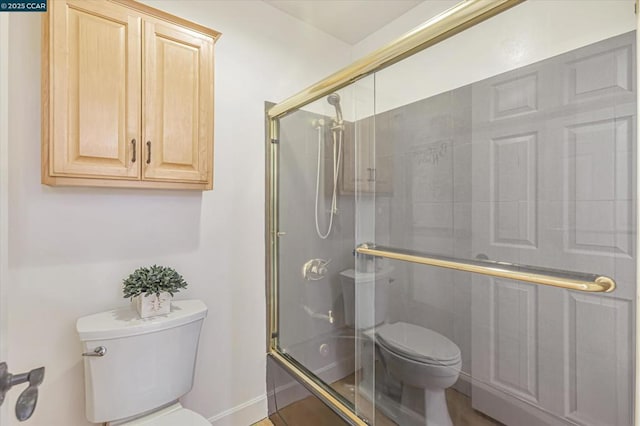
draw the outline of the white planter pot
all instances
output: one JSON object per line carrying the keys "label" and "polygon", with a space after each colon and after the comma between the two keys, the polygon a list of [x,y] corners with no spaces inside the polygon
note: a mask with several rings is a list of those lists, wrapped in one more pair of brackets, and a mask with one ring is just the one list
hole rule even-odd
{"label": "white planter pot", "polygon": [[134,304],[135,302],[136,309],[141,318],[145,318],[159,315],[168,314],[170,311],[172,296],[167,292],[161,292],[158,297],[155,293],[147,296],[143,294],[135,297]]}

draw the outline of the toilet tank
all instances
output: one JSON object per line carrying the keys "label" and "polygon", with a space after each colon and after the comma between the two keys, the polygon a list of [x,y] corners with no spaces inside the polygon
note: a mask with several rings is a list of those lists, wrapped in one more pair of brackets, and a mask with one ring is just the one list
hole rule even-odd
{"label": "toilet tank", "polygon": [[165,315],[143,319],[130,307],[121,308],[83,317],[77,320],[77,331],[83,346],[83,352],[92,352],[101,345],[107,349],[103,357],[84,357],[86,413],[88,421],[96,423],[109,422],[142,414],[176,400],[192,389],[195,364],[201,326],[207,313],[207,308],[203,302],[198,300],[172,301],[171,312]]}
{"label": "toilet tank", "polygon": [[[345,320],[346,325],[353,328],[363,329],[367,329],[384,322],[387,316],[389,288],[390,279],[394,268],[390,265],[373,273],[365,272],[358,273],[353,269],[348,269],[340,272],[340,280],[343,293]],[[358,295],[360,302],[358,311],[356,313],[356,280],[358,287]]]}

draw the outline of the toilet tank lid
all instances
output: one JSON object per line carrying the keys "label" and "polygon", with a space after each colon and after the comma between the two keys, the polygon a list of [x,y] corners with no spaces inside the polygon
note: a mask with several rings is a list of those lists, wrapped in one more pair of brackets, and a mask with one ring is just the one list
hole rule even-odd
{"label": "toilet tank lid", "polygon": [[171,310],[169,314],[144,319],[140,318],[133,307],[128,306],[107,311],[82,317],[77,320],[76,327],[80,340],[85,341],[111,339],[150,333],[182,325],[202,319],[207,316],[207,306],[201,300],[179,300],[171,302]]}

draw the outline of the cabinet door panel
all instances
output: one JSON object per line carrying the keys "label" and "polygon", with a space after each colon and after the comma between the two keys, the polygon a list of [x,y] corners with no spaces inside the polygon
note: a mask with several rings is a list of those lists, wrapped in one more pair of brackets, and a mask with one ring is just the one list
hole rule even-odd
{"label": "cabinet door panel", "polygon": [[53,69],[53,145],[50,167],[53,175],[76,175],[90,177],[139,178],[140,169],[134,161],[134,150],[139,149],[140,113],[140,19],[131,15],[124,7],[107,2],[68,1],[55,6],[52,13],[56,14],[53,32],[57,36],[54,40]]}
{"label": "cabinet door panel", "polygon": [[342,146],[343,151],[341,164],[342,176],[340,180],[342,193],[355,193],[356,189],[361,192],[374,192],[375,188],[374,183],[375,164],[373,156],[375,151],[374,146],[375,120],[371,117],[357,121],[355,124],[347,123],[343,136],[344,140]]}
{"label": "cabinet door panel", "polygon": [[145,120],[144,135],[145,164],[143,178],[147,180],[162,180],[207,182],[212,174],[213,71],[212,66],[213,44],[212,40],[169,24],[153,22],[145,22],[145,47],[144,56],[145,74],[143,103]]}

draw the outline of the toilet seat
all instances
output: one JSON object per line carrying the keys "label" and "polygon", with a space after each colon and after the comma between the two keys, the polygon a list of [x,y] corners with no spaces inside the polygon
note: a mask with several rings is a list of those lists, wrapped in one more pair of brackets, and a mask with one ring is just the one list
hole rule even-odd
{"label": "toilet seat", "polygon": [[446,337],[432,330],[412,324],[401,322],[397,322],[392,324],[386,324],[381,326],[376,329],[376,338],[377,342],[388,349],[388,350],[408,359],[425,364],[445,366],[455,365],[460,362],[461,356],[460,350],[456,344]]}
{"label": "toilet seat", "polygon": [[122,426],[211,426],[211,423],[199,414],[182,407],[179,403],[165,409],[149,415],[121,425]]}

